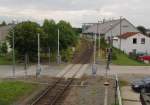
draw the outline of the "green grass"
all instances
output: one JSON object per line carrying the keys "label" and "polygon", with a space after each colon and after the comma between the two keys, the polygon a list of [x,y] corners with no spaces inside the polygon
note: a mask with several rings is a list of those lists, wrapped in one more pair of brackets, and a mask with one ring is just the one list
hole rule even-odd
{"label": "green grass", "polygon": [[22,99],[20,98],[31,93],[36,87],[35,85],[27,83],[25,83],[17,81],[3,81],[1,82],[0,83],[0,105],[11,105],[16,101],[20,99]]}
{"label": "green grass", "polygon": [[127,54],[125,54],[122,52],[114,48],[113,50],[116,55],[117,59],[112,61],[114,63],[112,64],[118,65],[131,66],[149,66],[149,64],[145,64],[143,63],[130,58],[129,57]]}
{"label": "green grass", "polygon": [[8,57],[4,56],[0,56],[0,65],[8,65],[12,64],[12,60]]}

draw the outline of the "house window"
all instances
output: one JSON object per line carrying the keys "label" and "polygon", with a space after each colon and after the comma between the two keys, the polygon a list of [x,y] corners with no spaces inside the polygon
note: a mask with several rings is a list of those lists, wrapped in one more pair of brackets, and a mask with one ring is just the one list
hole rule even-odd
{"label": "house window", "polygon": [[145,44],[145,38],[142,38],[141,40],[141,44]]}
{"label": "house window", "polygon": [[133,44],[137,44],[137,39],[135,38],[133,38]]}

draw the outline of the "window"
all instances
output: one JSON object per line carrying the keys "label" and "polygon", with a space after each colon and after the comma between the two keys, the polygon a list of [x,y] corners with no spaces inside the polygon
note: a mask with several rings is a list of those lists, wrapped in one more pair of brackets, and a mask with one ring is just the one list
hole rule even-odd
{"label": "window", "polygon": [[141,38],[141,44],[145,44],[145,38]]}
{"label": "window", "polygon": [[137,44],[137,39],[135,38],[133,38],[133,44]]}

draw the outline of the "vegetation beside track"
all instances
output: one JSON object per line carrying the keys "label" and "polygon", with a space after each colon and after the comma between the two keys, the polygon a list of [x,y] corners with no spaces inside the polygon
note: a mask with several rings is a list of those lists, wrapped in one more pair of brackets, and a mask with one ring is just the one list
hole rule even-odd
{"label": "vegetation beside track", "polygon": [[33,92],[33,90],[35,90],[37,86],[32,84],[22,82],[16,81],[1,81],[0,84],[0,105],[11,105],[20,99],[25,96],[27,96]]}
{"label": "vegetation beside track", "polygon": [[0,65],[8,65],[12,64],[12,61],[10,57],[6,56],[0,56]]}
{"label": "vegetation beside track", "polygon": [[[149,64],[145,64],[142,62],[140,62],[136,60],[131,58],[126,54],[118,49],[114,48],[113,49],[112,60],[112,64],[116,65],[129,66],[149,66]],[[101,52],[105,52],[106,53],[106,48],[109,48],[109,46],[102,37],[101,42]],[[106,54],[104,55],[106,56]]]}

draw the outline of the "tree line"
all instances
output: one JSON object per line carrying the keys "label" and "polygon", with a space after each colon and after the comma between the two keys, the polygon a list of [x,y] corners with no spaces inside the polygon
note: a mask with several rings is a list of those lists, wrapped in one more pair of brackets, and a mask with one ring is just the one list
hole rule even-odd
{"label": "tree line", "polygon": [[78,40],[78,34],[75,30],[71,25],[70,23],[62,20],[57,23],[53,20],[51,20],[45,19],[42,25],[39,25],[38,23],[30,21],[27,21],[16,24],[10,31],[8,37],[7,35],[7,39],[10,44],[10,45],[12,49],[13,44],[12,41],[13,35],[14,33],[15,51],[17,58],[24,60],[25,56],[29,56],[27,57],[30,58],[31,61],[36,61],[37,59],[37,48],[38,44],[37,40],[38,36],[36,35],[40,34],[40,38],[41,44],[40,49],[41,53],[46,55],[50,48],[51,53],[55,55],[56,55],[57,51],[57,44],[58,36],[57,32],[59,28],[60,32],[60,52],[62,53],[69,50],[67,49],[75,46]]}

